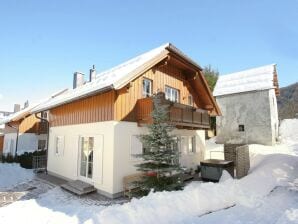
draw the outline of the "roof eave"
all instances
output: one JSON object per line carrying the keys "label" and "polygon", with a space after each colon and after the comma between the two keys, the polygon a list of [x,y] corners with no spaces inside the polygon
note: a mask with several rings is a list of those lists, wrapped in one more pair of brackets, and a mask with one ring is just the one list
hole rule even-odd
{"label": "roof eave", "polygon": [[103,92],[114,89],[114,86],[112,85],[110,85],[103,88],[95,90],[91,92],[89,92],[85,94],[72,98],[56,104],[50,106],[38,108],[34,110],[31,111],[31,114],[40,113],[38,112],[46,111],[53,108],[67,104],[87,97],[95,95],[95,94]]}

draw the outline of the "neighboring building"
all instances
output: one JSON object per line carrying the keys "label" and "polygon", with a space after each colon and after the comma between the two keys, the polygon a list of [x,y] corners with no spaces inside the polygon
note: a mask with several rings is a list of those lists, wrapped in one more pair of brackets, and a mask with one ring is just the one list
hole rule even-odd
{"label": "neighboring building", "polygon": [[[39,119],[33,114],[31,114],[31,109],[34,108],[30,106],[22,110],[11,115],[2,121],[5,125],[4,133],[4,137],[3,154],[7,154],[16,155],[16,151],[19,155],[25,152],[32,152],[38,150],[46,150],[47,132],[47,123]],[[45,113],[39,113],[38,116],[45,116]]]}
{"label": "neighboring building", "polygon": [[48,111],[50,128],[49,135],[48,165],[47,169],[49,173],[71,180],[81,180],[95,186],[101,193],[111,197],[118,197],[123,190],[123,177],[137,172],[135,165],[139,160],[132,155],[142,153],[142,145],[137,136],[148,131],[145,125],[151,122],[152,102],[151,95],[160,91],[164,92],[168,103],[172,101],[169,115],[171,123],[176,126],[174,132],[181,140],[179,144],[181,152],[180,162],[183,166],[196,168],[200,161],[204,159],[205,139],[205,129],[209,129],[209,114],[218,115],[220,112],[203,76],[201,67],[181,52],[171,44],[166,44],[130,60],[111,69],[96,75],[95,68],[90,70],[89,82],[84,82],[84,74],[76,72],[74,76],[74,88],[66,93],[36,107],[33,111],[37,113]]}
{"label": "neighboring building", "polygon": [[217,131],[217,136],[216,140],[218,143],[237,144],[259,144],[270,145],[275,144],[278,137],[278,113],[276,97],[279,93],[276,64],[264,66],[227,75],[220,76],[215,87],[213,94],[222,112],[222,116],[218,117],[216,121]]}
{"label": "neighboring building", "polygon": [[[0,111],[0,123],[1,123],[1,121],[5,119],[9,116],[15,112],[17,112],[20,106],[21,105],[15,104],[14,107],[14,112],[2,111]],[[0,124],[0,155],[1,154],[3,153],[4,139],[4,134],[5,124],[1,124]]]}
{"label": "neighboring building", "polygon": [[44,100],[37,104],[30,106],[28,100],[24,104],[24,108],[20,111],[20,105],[15,104],[14,110],[15,112],[0,121],[0,125],[4,125],[3,150],[3,154],[19,155],[25,152],[33,152],[37,150],[47,150],[48,129],[47,112],[34,113],[33,115],[32,110],[38,105],[56,97],[64,93],[68,90],[65,89],[56,93],[55,93],[48,98]]}

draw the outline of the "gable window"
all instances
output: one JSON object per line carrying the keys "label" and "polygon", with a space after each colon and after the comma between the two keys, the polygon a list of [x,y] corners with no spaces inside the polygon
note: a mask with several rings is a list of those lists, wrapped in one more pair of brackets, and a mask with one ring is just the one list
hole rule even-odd
{"label": "gable window", "polygon": [[245,125],[239,125],[239,132],[244,132],[245,131],[244,126]]}
{"label": "gable window", "polygon": [[190,95],[188,97],[188,105],[193,106],[193,97],[194,96]]}
{"label": "gable window", "polygon": [[165,89],[165,93],[166,99],[171,101],[174,102],[179,102],[180,100],[180,95],[179,90],[176,89],[168,86],[166,86]]}
{"label": "gable window", "polygon": [[143,97],[150,97],[152,94],[152,80],[145,78],[143,80]]}

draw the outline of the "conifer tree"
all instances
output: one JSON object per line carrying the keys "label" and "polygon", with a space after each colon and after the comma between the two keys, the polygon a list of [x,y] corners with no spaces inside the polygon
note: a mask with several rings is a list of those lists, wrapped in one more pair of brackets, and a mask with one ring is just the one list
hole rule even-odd
{"label": "conifer tree", "polygon": [[179,163],[179,154],[177,138],[173,135],[170,134],[174,127],[168,124],[168,112],[170,104],[164,99],[164,93],[158,93],[153,96],[153,111],[152,115],[153,123],[147,126],[149,130],[148,134],[139,136],[140,141],[143,143],[143,154],[139,155],[142,159],[141,163],[137,165],[139,171],[142,171],[144,174],[142,178],[138,183],[140,191],[137,193],[140,195],[146,195],[151,191],[162,191],[164,190],[169,191],[182,189],[183,186],[180,177],[181,169]]}

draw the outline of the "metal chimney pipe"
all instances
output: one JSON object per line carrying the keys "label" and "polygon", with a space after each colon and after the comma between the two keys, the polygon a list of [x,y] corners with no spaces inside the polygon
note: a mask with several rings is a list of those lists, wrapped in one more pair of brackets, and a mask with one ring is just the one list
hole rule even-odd
{"label": "metal chimney pipe", "polygon": [[89,77],[89,81],[92,82],[96,77],[96,71],[95,66],[94,64],[90,70]]}

